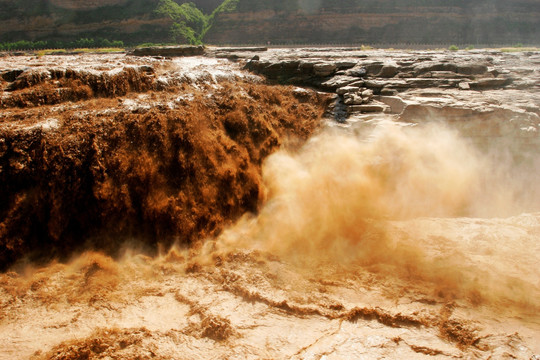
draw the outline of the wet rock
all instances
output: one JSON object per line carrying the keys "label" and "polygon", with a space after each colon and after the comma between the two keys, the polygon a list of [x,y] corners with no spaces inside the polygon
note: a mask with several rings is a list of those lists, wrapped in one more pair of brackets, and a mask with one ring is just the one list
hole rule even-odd
{"label": "wet rock", "polygon": [[281,75],[282,75],[282,64],[280,63],[272,63],[265,67],[262,71],[263,74],[272,79],[274,79]]}
{"label": "wet rock", "polygon": [[214,57],[219,58],[227,59],[234,62],[238,61],[241,57],[237,54],[231,53],[218,53],[214,55],[216,56]]}
{"label": "wet rock", "polygon": [[363,100],[362,96],[356,93],[350,93],[344,95],[344,104],[347,105],[359,105],[363,104]]}
{"label": "wet rock", "polygon": [[339,95],[343,95],[349,93],[357,92],[360,86],[354,86],[351,85],[343,87],[337,89],[336,92]]}
{"label": "wet rock", "polygon": [[357,66],[345,71],[345,75],[349,76],[360,77],[364,77],[367,75],[367,71],[365,67],[361,66]]}
{"label": "wet rock", "polygon": [[325,89],[331,90],[335,90],[339,88],[342,88],[358,80],[356,77],[347,76],[343,75],[338,75],[322,83],[321,86]]}
{"label": "wet rock", "polygon": [[14,70],[10,70],[4,71],[1,75],[2,79],[8,82],[14,82],[18,76],[22,74],[25,71],[20,69],[16,69]]}
{"label": "wet rock", "polygon": [[16,77],[15,81],[10,84],[7,88],[8,91],[12,91],[27,88],[41,83],[51,78],[50,71],[43,69],[31,69],[22,72]]}
{"label": "wet rock", "polygon": [[147,74],[153,74],[155,73],[155,69],[152,66],[148,65],[142,65],[137,67],[138,70]]}
{"label": "wet rock", "polygon": [[186,45],[184,46],[176,46],[154,47],[143,47],[135,49],[129,54],[135,56],[160,56],[175,57],[192,56],[203,55],[205,51],[205,47],[201,45],[196,46]]}
{"label": "wet rock", "polygon": [[266,76],[271,79],[278,79],[286,81],[287,79],[292,77],[298,74],[298,67],[300,63],[298,60],[285,60],[274,63],[271,63],[264,67],[264,68],[259,71]]}
{"label": "wet rock", "polygon": [[232,47],[228,48],[224,47],[225,48],[220,47],[219,50],[221,52],[265,52],[269,49],[266,47]]}
{"label": "wet rock", "polygon": [[292,59],[294,60],[285,60],[280,62],[283,70],[287,72],[296,72],[300,64],[300,60],[296,60]]}
{"label": "wet rock", "polygon": [[310,74],[313,72],[314,66],[315,65],[313,62],[305,61],[301,61],[298,67],[298,69],[301,73],[306,74]]}
{"label": "wet rock", "polygon": [[[540,86],[540,82],[533,65],[513,66],[514,61],[519,62],[520,56],[493,52],[490,60],[485,56],[487,52],[460,54],[439,53],[434,52],[428,56],[418,53],[401,53],[397,55],[379,51],[372,54],[340,53],[344,58],[339,60],[335,49],[310,51],[306,49],[293,52],[289,55],[269,57],[267,66],[273,63],[280,63],[289,56],[293,59],[301,59],[294,75],[289,75],[283,83],[314,87],[324,91],[331,91],[341,96],[343,102],[346,94],[355,94],[355,97],[347,97],[347,105],[363,105],[370,101],[370,97],[362,94],[359,89],[367,88],[377,95],[402,98],[408,101],[409,93],[418,89],[456,91],[452,93],[437,93],[437,95],[416,95],[428,99],[433,96],[440,98],[442,104],[462,103],[464,99],[452,99],[462,91],[472,89],[478,90],[489,89],[533,89]],[[401,112],[403,105],[396,105],[392,112]],[[287,72],[281,67],[282,74]],[[366,60],[360,60],[362,54]],[[471,92],[470,96],[478,96]]]}
{"label": "wet rock", "polygon": [[378,113],[389,112],[390,108],[390,107],[384,104],[366,104],[362,105],[352,105],[348,107],[349,112],[371,113]]}

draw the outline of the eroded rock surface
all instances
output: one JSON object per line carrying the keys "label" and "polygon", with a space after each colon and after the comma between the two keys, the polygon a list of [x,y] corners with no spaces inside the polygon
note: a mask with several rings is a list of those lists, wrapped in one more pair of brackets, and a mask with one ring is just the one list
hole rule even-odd
{"label": "eroded rock surface", "polygon": [[360,51],[353,48],[331,49],[321,49],[308,49],[270,50],[254,60],[246,58],[246,69],[265,76],[271,81],[308,87],[337,94],[334,106],[330,108],[330,115],[338,121],[351,124],[361,119],[369,120],[373,113],[391,113],[398,120],[414,123],[430,121],[443,121],[451,124],[465,135],[475,139],[511,137],[522,138],[524,143],[540,145],[540,69],[540,52],[507,53],[485,50],[463,51],[386,51],[382,50]]}

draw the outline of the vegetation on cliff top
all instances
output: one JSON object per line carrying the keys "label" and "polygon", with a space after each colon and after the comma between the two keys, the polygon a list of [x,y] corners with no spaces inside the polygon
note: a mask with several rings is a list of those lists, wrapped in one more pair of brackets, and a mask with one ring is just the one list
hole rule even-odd
{"label": "vegetation on cliff top", "polygon": [[235,11],[239,0],[225,0],[210,14],[205,14],[192,2],[179,4],[172,0],[160,0],[159,4],[154,13],[159,16],[168,17],[173,20],[173,24],[170,29],[170,37],[172,41],[177,43],[202,44],[205,33],[209,30],[212,25],[216,16],[221,13]]}
{"label": "vegetation on cliff top", "polygon": [[[84,38],[115,38],[132,45],[148,41],[201,44],[205,34],[212,25],[215,18],[218,14],[235,10],[239,0],[215,0],[188,2],[181,0],[129,0],[122,4],[109,5],[88,9],[60,8],[50,1],[44,0],[38,3],[34,0],[22,0],[17,2],[8,0],[0,0],[0,22],[12,19],[24,20],[28,25],[32,25],[32,19],[37,17],[50,20],[55,27],[101,23],[108,22],[102,26],[84,34]],[[73,47],[71,43],[78,41],[70,35],[65,34],[57,30],[48,36],[43,35],[41,30],[37,36],[29,26],[25,25],[22,30],[12,30],[6,28],[0,31],[0,42],[14,45],[4,46],[1,50],[22,49],[34,48],[39,50],[46,44],[52,44],[51,47]],[[136,33],[131,30],[122,33],[122,28],[114,29],[111,24],[140,21],[142,19],[150,24],[142,25]],[[168,19],[172,22],[158,23],[160,19]],[[97,44],[90,44],[88,47],[101,46]],[[152,21],[158,21],[155,25],[151,25]],[[198,7],[200,3],[202,10]]]}
{"label": "vegetation on cliff top", "polygon": [[87,48],[124,48],[124,42],[117,40],[111,40],[99,38],[94,39],[92,38],[82,38],[77,40],[71,41],[30,41],[22,40],[14,42],[10,42],[0,43],[0,51],[28,50],[55,49],[64,49]]}

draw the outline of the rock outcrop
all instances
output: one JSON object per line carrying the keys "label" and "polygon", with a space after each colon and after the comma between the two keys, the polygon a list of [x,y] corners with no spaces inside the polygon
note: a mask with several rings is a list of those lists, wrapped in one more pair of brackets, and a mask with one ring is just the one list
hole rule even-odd
{"label": "rock outcrop", "polygon": [[236,11],[219,15],[206,38],[207,43],[226,44],[233,42],[252,43],[301,44],[307,43],[318,44],[370,43],[411,44],[431,44],[435,43],[452,44],[514,44],[520,42],[537,43],[540,36],[540,6],[537,2],[530,0],[505,1],[499,0],[446,1],[434,0],[421,1],[411,0],[396,2],[392,0],[364,1],[301,1],[253,2],[249,0],[240,0]]}
{"label": "rock outcrop", "polygon": [[411,123],[442,120],[456,127],[467,136],[477,140],[512,137],[522,138],[522,146],[540,146],[540,99],[537,94],[540,87],[540,75],[538,68],[540,53],[505,53],[496,51],[422,52],[391,52],[380,50],[367,51],[351,48],[330,48],[325,51],[320,49],[286,50],[270,50],[254,58],[248,53],[237,52],[237,57],[245,59],[245,68],[255,73],[264,75],[268,81],[314,88],[320,91],[334,93],[335,102],[329,107],[329,115],[339,122],[350,123],[362,117],[369,119],[376,113],[392,114],[399,120]]}
{"label": "rock outcrop", "polygon": [[174,46],[152,47],[142,47],[134,49],[131,54],[135,56],[160,56],[175,57],[190,56],[203,55],[205,50],[204,46],[201,45],[197,46],[192,46],[187,45],[183,46]]}

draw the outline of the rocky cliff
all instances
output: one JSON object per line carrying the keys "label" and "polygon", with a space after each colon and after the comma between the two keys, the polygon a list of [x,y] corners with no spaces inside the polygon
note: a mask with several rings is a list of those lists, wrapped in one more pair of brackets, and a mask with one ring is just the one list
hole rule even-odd
{"label": "rocky cliff", "polygon": [[72,40],[80,38],[94,38],[98,37],[129,42],[138,42],[159,41],[167,39],[169,29],[172,23],[170,18],[156,16],[154,11],[158,5],[159,0],[118,0],[106,1],[102,0],[82,1],[48,0],[41,1],[31,0],[18,1],[8,0],[0,0],[0,42],[9,42],[23,40]]}
{"label": "rocky cliff", "polygon": [[[215,44],[264,43],[290,44],[309,43],[338,43],[481,44],[508,44],[523,43],[536,44],[540,36],[540,4],[533,0],[519,0],[510,2],[479,0],[470,1],[412,0],[397,2],[393,0],[349,0],[345,1],[323,0],[283,0],[277,1],[255,0],[197,0],[192,2],[206,24],[204,31],[196,30],[196,39]],[[81,1],[51,0],[0,0],[0,43],[22,40],[70,40],[79,38],[100,37],[132,43],[180,41],[185,38],[189,40],[182,25],[180,40],[174,35],[175,27],[183,23],[176,18],[178,14],[166,14],[162,11],[156,11],[164,2],[157,0],[103,0]],[[176,4],[183,4],[185,0],[176,0]],[[171,8],[172,0],[166,5]]]}
{"label": "rocky cliff", "polygon": [[339,2],[326,0],[310,1],[283,1],[265,5],[260,1],[249,6],[248,1],[239,1],[236,12],[220,14],[206,39],[209,43],[253,43],[268,42],[285,44],[294,43],[440,43],[478,44],[536,43],[540,37],[540,5],[537,1],[523,0],[509,2],[476,0],[470,1],[409,0],[397,2],[392,0],[370,1],[347,1]]}
{"label": "rocky cliff", "polygon": [[[352,43],[467,44],[508,44],[523,43],[536,44],[540,36],[540,2],[532,0],[518,0],[510,2],[481,0],[468,1],[458,0],[445,1],[437,0],[409,0],[397,2],[393,0],[348,0],[344,1],[326,0],[281,0],[277,1],[259,0],[195,0],[183,7],[191,13],[186,15],[175,5],[187,2],[183,0],[110,0],[75,1],[57,0],[0,0],[0,42],[24,40],[62,40],[93,37],[99,37],[131,43],[193,40],[216,44],[276,43],[280,44],[319,43]],[[191,26],[192,14],[197,14],[197,23],[204,23],[204,30]],[[185,29],[186,24],[194,30]],[[160,11],[164,6],[167,11]]]}

